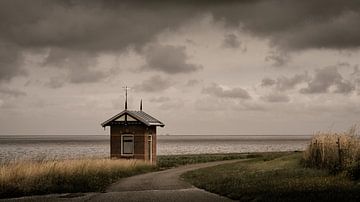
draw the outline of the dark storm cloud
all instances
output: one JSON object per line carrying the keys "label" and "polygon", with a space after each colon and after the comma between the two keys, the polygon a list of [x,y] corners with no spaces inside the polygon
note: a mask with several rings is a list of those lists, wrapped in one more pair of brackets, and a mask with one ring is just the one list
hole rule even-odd
{"label": "dark storm cloud", "polygon": [[261,97],[261,99],[267,102],[277,103],[278,102],[289,102],[290,100],[289,96],[287,95],[276,92],[274,92],[272,93]]}
{"label": "dark storm cloud", "polygon": [[165,90],[169,88],[173,85],[173,82],[171,80],[167,79],[164,78],[158,75],[155,75],[146,80],[145,80],[139,84],[138,84],[133,87],[136,91],[147,92],[160,92]]}
{"label": "dark storm cloud", "polygon": [[360,47],[360,17],[359,13],[360,9],[360,3],[355,0],[344,1],[338,0],[321,0],[315,1],[307,0],[303,1],[291,0],[262,0],[258,1],[244,1],[240,2],[224,3],[211,10],[215,18],[224,21],[229,26],[240,26],[245,30],[262,37],[268,37],[271,41],[273,45],[287,49],[296,49],[323,48],[339,49],[356,48]]}
{"label": "dark storm cloud", "polygon": [[226,89],[222,88],[221,86],[215,83],[212,83],[212,84],[202,89],[202,93],[211,95],[222,98],[234,98],[247,99],[251,99],[251,97],[248,92],[244,89],[237,87],[238,88]]}
{"label": "dark storm cloud", "polygon": [[185,51],[186,50],[184,46],[160,45],[162,44],[152,44],[145,48],[144,53],[146,64],[143,68],[147,70],[149,69],[163,72],[169,74],[188,73],[196,71],[203,68],[202,66],[189,63],[188,60],[188,56]]}
{"label": "dark storm cloud", "polygon": [[243,45],[241,41],[239,40],[237,35],[233,34],[226,34],[224,37],[222,44],[222,47],[230,49],[239,49],[243,52],[245,52],[247,51],[247,47]]}
{"label": "dark storm cloud", "polygon": [[270,36],[277,42],[300,48],[313,47],[338,48],[358,47],[360,43],[359,34],[360,29],[358,12],[360,7],[358,1],[324,0],[313,1],[281,0],[239,1],[199,1],[195,2],[185,1],[57,1],[49,1],[3,0],[0,7],[1,31],[1,38],[19,45],[27,47],[38,47],[51,46],[85,50],[115,50],[127,48],[131,46],[138,48],[149,41],[161,31],[170,28],[175,28],[180,24],[198,15],[209,13],[214,15],[215,19],[222,20],[230,26],[236,26],[240,25],[245,29],[261,36]]}
{"label": "dark storm cloud", "polygon": [[238,39],[236,35],[234,34],[228,34],[224,36],[223,45],[223,47],[228,48],[233,48],[235,49],[240,47],[241,43]]}
{"label": "dark storm cloud", "polygon": [[331,92],[335,93],[346,94],[350,93],[355,90],[355,85],[351,82],[347,80],[346,81],[338,71],[337,67],[333,66],[334,67],[326,67],[321,69],[317,69],[313,78],[307,83],[308,85],[307,87],[300,90],[300,92],[306,94],[325,93],[330,92],[330,88],[332,87],[336,88]]}
{"label": "dark storm cloud", "polygon": [[297,85],[305,82],[310,80],[310,77],[306,71],[305,73],[301,74],[297,74],[292,77],[281,76],[276,79],[266,78],[263,79],[261,83],[261,86],[264,87],[268,87],[273,86],[276,90],[280,91],[284,91],[294,89],[296,86]]}
{"label": "dark storm cloud", "polygon": [[21,67],[21,63],[22,55],[18,50],[18,49],[15,45],[3,43],[2,43],[0,39],[0,82],[3,81],[8,81],[15,76],[19,75],[23,75],[27,72]]}
{"label": "dark storm cloud", "polygon": [[193,17],[192,9],[187,9],[182,6],[177,9],[169,9],[170,4],[151,3],[145,2],[116,1],[41,1],[12,0],[8,1],[1,1],[1,38],[5,40],[24,47],[59,47],[77,50],[98,51],[122,50],[130,47],[139,48],[144,44],[151,40],[160,30],[175,27],[184,21],[184,16]]}
{"label": "dark storm cloud", "polygon": [[[64,52],[69,51],[69,55],[75,53],[90,53],[87,58],[91,59],[91,55],[95,53],[123,52],[131,48],[139,50],[147,43],[153,40],[155,36],[165,29],[171,29],[176,27],[188,19],[197,14],[192,7],[183,5],[173,9],[176,3],[145,2],[119,1],[47,1],[37,0],[33,1],[19,0],[0,1],[0,46],[0,60],[1,58],[0,80],[7,80],[22,73],[21,65],[22,61],[21,55],[25,50],[29,51],[37,49],[62,49]],[[75,71],[80,71],[89,76],[79,78],[69,73],[70,80],[78,83],[90,81],[92,78],[96,80],[101,73],[92,71],[87,67],[79,66]],[[10,52],[2,51],[4,42],[5,43],[14,48]],[[75,57],[66,57],[70,60],[75,60]]]}
{"label": "dark storm cloud", "polygon": [[[154,40],[158,34],[165,30],[173,30],[184,23],[191,21],[194,17],[209,14],[213,16],[216,21],[223,21],[229,27],[242,29],[256,36],[265,38],[270,40],[272,45],[279,49],[296,50],[315,48],[346,49],[360,48],[360,3],[356,0],[343,1],[339,0],[321,0],[315,1],[279,0],[237,1],[107,1],[54,1],[36,0],[32,1],[22,0],[2,0],[0,4],[0,50],[1,68],[0,80],[8,80],[24,72],[21,67],[23,51],[48,48],[58,48],[75,52],[92,52],[97,53],[122,52],[132,48],[138,51],[142,49],[144,45]],[[277,55],[270,55],[269,59],[281,66],[285,60]],[[10,52],[4,51],[4,43],[13,48]],[[73,78],[74,82],[84,80],[84,78]],[[171,69],[165,71],[173,73],[178,71]],[[187,67],[188,72],[194,68]],[[82,72],[86,72],[90,69],[86,68]],[[89,79],[94,76],[91,72]]]}

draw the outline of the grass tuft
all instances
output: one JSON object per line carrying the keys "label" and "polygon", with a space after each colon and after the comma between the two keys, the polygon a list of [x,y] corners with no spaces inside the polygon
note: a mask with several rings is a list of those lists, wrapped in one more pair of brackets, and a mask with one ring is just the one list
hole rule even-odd
{"label": "grass tuft", "polygon": [[307,167],[311,167],[323,169],[327,169],[333,173],[345,171],[354,178],[359,178],[360,172],[360,137],[356,125],[348,131],[340,133],[324,132],[320,132],[316,134],[312,139],[304,154],[303,158],[303,162]]}

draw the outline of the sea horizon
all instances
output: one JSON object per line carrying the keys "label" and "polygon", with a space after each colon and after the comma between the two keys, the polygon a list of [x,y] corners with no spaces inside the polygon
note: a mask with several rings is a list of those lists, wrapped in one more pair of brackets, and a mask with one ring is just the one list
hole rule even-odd
{"label": "sea horizon", "polygon": [[[215,135],[158,135],[157,140],[157,155],[164,155],[200,154],[229,153],[266,152],[283,151],[301,151],[305,149],[312,136],[310,135]],[[72,159],[94,157],[109,157],[110,153],[110,135],[42,135],[0,135],[0,162],[7,162],[13,160],[59,159]]]}

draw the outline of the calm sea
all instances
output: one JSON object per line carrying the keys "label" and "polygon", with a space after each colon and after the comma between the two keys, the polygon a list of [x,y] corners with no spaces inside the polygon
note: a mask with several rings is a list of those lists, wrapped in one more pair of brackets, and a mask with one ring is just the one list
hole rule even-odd
{"label": "calm sea", "polygon": [[[191,135],[186,136],[174,135],[158,136],[158,143],[157,145],[158,155],[194,154],[207,153],[229,153],[252,152],[281,151],[287,151],[304,150],[309,141],[312,136],[277,136],[275,135],[267,136],[204,136]],[[15,159],[19,160],[24,159],[63,159],[87,157],[108,157],[110,148],[109,143],[109,136],[0,136],[0,163]]]}

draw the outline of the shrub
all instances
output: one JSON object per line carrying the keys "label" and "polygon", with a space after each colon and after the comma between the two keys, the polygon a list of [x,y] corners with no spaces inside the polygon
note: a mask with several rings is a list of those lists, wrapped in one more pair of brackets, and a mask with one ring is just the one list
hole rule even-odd
{"label": "shrub", "polygon": [[320,132],[315,134],[306,150],[305,150],[303,158],[303,162],[305,166],[318,168],[327,169],[334,173],[337,173],[341,171],[347,171],[352,170],[353,173],[360,172],[353,170],[360,167],[358,166],[354,166],[359,164],[360,158],[360,140],[359,136],[357,132],[358,131],[356,125],[349,130],[349,131],[340,133],[324,132]]}
{"label": "shrub", "polygon": [[359,180],[360,178],[360,162],[358,161],[356,162],[350,166],[347,170],[347,173],[350,178],[354,180]]}

